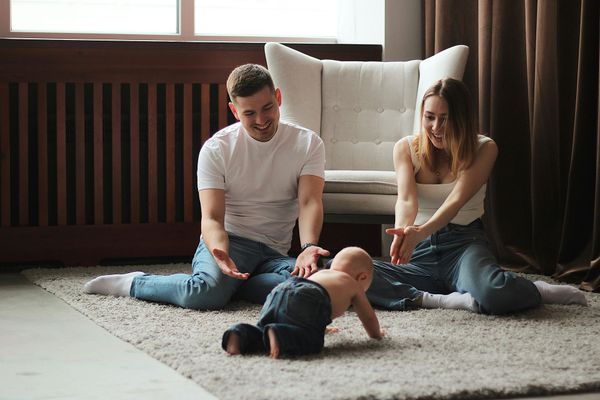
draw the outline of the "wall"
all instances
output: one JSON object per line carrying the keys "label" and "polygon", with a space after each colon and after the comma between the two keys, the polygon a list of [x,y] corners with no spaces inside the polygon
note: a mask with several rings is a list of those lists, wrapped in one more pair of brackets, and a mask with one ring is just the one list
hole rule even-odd
{"label": "wall", "polygon": [[[265,63],[263,45],[258,43],[191,43],[0,39],[0,194],[0,263],[57,262],[67,265],[91,265],[118,259],[176,256],[191,257],[198,242],[200,212],[194,183],[196,158],[201,144],[213,133],[233,121],[228,109],[225,80],[235,66],[248,62]],[[375,61],[381,60],[381,47],[372,45],[294,44],[294,48],[318,58]],[[330,223],[323,230],[323,245],[334,251],[344,245],[349,226],[339,229]],[[370,242],[378,249],[377,229],[370,231],[361,227],[352,233],[354,239],[368,247]]]}
{"label": "wall", "polygon": [[347,0],[342,3],[338,25],[338,43],[375,44],[383,45],[383,61],[402,61],[418,59],[422,59],[422,5],[421,0]]}

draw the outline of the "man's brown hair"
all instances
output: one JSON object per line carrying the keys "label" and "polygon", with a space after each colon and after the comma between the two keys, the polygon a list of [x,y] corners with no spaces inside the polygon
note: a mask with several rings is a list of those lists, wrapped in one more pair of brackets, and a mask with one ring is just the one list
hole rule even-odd
{"label": "man's brown hair", "polygon": [[265,67],[257,64],[244,64],[234,69],[230,74],[227,80],[227,88],[230,99],[233,101],[238,97],[248,97],[253,95],[265,87],[269,87],[273,93],[275,89],[273,81],[269,72]]}

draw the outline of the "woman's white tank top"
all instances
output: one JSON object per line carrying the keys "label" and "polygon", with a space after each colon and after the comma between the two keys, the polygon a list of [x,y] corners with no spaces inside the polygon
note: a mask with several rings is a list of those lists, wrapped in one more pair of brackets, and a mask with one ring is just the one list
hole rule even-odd
{"label": "woman's white tank top", "polygon": [[[450,183],[434,184],[425,184],[417,183],[418,211],[415,221],[415,225],[421,225],[428,221],[441,206],[456,185],[456,180]],[[484,211],[484,202],[487,186],[485,183],[471,199],[467,201],[450,223],[462,225],[467,225],[483,215]],[[415,175],[417,174],[421,166],[412,144],[416,137],[412,134],[409,138],[411,157]],[[478,135],[478,142],[479,146],[491,140],[488,136]]]}

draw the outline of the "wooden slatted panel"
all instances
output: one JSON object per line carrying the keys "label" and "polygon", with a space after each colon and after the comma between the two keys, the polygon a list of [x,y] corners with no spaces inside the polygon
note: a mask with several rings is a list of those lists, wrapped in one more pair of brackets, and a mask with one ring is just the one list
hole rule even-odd
{"label": "wooden slatted panel", "polygon": [[227,115],[228,109],[227,92],[225,84],[219,84],[218,89],[218,119],[219,129],[222,129],[228,125],[227,120],[228,122]]}
{"label": "wooden slatted panel", "polygon": [[139,139],[139,85],[134,83],[130,85],[130,196],[131,218],[131,223],[140,223],[140,163],[139,148],[140,144]]}
{"label": "wooden slatted panel", "polygon": [[192,118],[193,114],[192,101],[192,84],[186,83],[183,87],[183,208],[183,222],[193,222],[193,203],[192,190],[193,186],[192,173],[194,169],[193,162],[193,145]]}
{"label": "wooden slatted panel", "polygon": [[122,182],[121,178],[122,174],[121,155],[122,151],[121,146],[121,87],[120,83],[112,83],[111,111],[112,119],[112,125],[111,129],[112,133],[112,206],[113,213],[112,218],[112,224],[118,224],[122,223],[122,193],[121,186]]}
{"label": "wooden slatted panel", "polygon": [[19,165],[19,226],[27,226],[29,223],[29,162],[28,158],[29,154],[28,148],[29,144],[29,121],[28,116],[29,112],[28,103],[29,98],[28,93],[28,83],[18,83],[19,101],[19,157],[18,155]]}
{"label": "wooden slatted panel", "polygon": [[0,201],[0,226],[8,228],[11,224],[10,213],[11,207],[10,166],[11,156],[10,145],[9,112],[9,85],[4,82],[0,82],[0,173],[1,194]]}
{"label": "wooden slatted panel", "polygon": [[176,188],[175,153],[175,105],[174,84],[166,84],[166,172],[165,178],[166,182],[166,222],[171,223],[175,222],[176,209],[175,192]]}
{"label": "wooden slatted panel", "polygon": [[201,144],[203,144],[209,139],[210,135],[210,84],[201,84],[201,97],[200,101],[201,113]]}
{"label": "wooden slatted panel", "polygon": [[48,226],[48,154],[47,131],[47,83],[40,83],[38,91],[38,172],[38,207],[39,217],[38,224],[41,226]]}
{"label": "wooden slatted panel", "polygon": [[81,225],[86,224],[86,204],[85,193],[86,189],[85,174],[86,165],[85,160],[85,125],[84,92],[84,88],[82,83],[75,83],[75,168],[75,206],[76,224]]}
{"label": "wooden slatted panel", "polygon": [[98,82],[94,82],[93,87],[93,143],[94,199],[94,224],[98,225],[104,223],[103,179],[104,178],[103,169],[103,104],[102,83]]}
{"label": "wooden slatted panel", "polygon": [[148,86],[148,222],[153,223],[158,222],[157,191],[157,176],[158,172],[157,145],[157,86],[153,83],[149,83]]}
{"label": "wooden slatted panel", "polygon": [[57,170],[56,174],[57,196],[57,225],[62,226],[67,225],[67,187],[66,144],[66,123],[65,84],[57,81],[56,86],[56,156]]}

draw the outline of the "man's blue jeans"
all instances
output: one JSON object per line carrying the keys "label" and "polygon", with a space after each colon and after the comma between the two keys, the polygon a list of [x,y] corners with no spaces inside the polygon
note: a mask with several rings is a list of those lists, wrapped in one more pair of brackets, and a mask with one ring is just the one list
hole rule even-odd
{"label": "man's blue jeans", "polygon": [[192,262],[192,274],[176,274],[168,276],[152,275],[144,275],[134,278],[130,292],[131,296],[142,300],[172,304],[191,309],[222,309],[234,295],[241,300],[262,304],[270,292],[274,287],[288,278],[295,265],[295,259],[283,255],[261,243],[229,234],[229,254],[241,273],[250,273],[250,278],[246,280],[239,280],[223,274],[203,240],[199,244]]}
{"label": "man's blue jeans", "polygon": [[538,306],[542,300],[539,292],[532,282],[507,271],[503,271],[490,251],[481,220],[477,219],[468,226],[449,224],[417,245],[408,264],[398,265],[380,261],[374,261],[375,272],[373,281],[367,295],[373,306],[395,310],[403,310],[414,307],[414,301],[421,297],[423,290],[430,293],[447,294],[453,292],[470,293],[480,306],[480,312],[488,314],[502,314],[514,312]]}
{"label": "man's blue jeans", "polygon": [[331,301],[327,290],[316,282],[300,277],[293,277],[279,285],[272,291],[265,302],[256,326],[244,323],[235,324],[224,333],[222,341],[222,346],[225,351],[231,333],[234,332],[239,335],[240,343],[240,350],[242,354],[269,351],[269,341],[266,333],[268,329],[272,329],[277,338],[281,354],[289,354],[296,355],[316,353],[320,352],[324,345],[325,328],[331,321]]}

